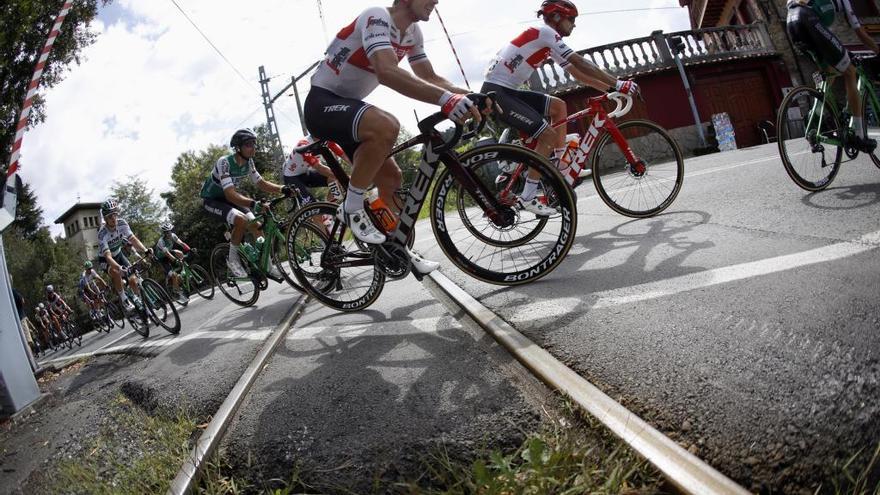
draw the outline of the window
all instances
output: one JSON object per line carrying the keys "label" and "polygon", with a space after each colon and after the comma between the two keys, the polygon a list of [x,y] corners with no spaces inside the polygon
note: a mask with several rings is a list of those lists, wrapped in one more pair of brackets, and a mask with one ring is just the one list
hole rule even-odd
{"label": "window", "polygon": [[90,227],[91,218],[89,217],[84,217],[84,225],[86,228]]}
{"label": "window", "polygon": [[75,226],[76,232],[79,232],[81,230],[80,227],[80,226],[78,218],[75,222]]}

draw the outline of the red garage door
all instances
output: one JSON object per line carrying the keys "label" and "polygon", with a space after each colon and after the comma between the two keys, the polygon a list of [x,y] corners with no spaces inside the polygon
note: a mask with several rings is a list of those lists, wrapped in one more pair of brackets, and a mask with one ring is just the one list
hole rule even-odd
{"label": "red garage door", "polygon": [[775,123],[774,109],[771,97],[771,88],[765,76],[760,71],[746,71],[740,73],[699,79],[696,84],[702,99],[700,103],[702,116],[708,121],[711,114],[725,112],[729,114],[734,127],[737,147],[741,148],[761,144],[762,140],[757,126],[760,121],[768,120]]}

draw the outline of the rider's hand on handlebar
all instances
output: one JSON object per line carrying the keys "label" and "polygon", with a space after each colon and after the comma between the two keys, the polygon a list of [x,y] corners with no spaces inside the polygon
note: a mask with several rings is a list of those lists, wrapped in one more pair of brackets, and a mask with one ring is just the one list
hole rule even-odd
{"label": "rider's hand on handlebar", "polygon": [[293,188],[289,185],[283,185],[281,189],[282,194],[286,197],[289,198],[293,196],[294,192]]}
{"label": "rider's hand on handlebar", "polygon": [[447,91],[441,97],[438,103],[441,107],[441,111],[452,120],[459,124],[463,124],[469,117],[473,118],[476,122],[480,122],[482,118],[480,111],[467,95],[451,93]]}
{"label": "rider's hand on handlebar", "polygon": [[635,96],[639,94],[640,90],[639,86],[635,82],[631,80],[617,80],[615,87],[616,91],[626,95]]}

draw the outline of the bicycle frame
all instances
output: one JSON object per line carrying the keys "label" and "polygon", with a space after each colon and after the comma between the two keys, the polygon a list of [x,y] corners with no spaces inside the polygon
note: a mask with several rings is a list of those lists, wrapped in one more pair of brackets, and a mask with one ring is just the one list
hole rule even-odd
{"label": "bicycle frame", "polygon": [[271,251],[270,247],[273,240],[285,244],[285,238],[280,229],[279,224],[271,208],[286,198],[282,197],[272,201],[268,213],[262,213],[249,223],[258,223],[262,222],[262,227],[264,235],[264,242],[255,264],[247,255],[242,244],[238,246],[240,253],[264,275],[270,270],[271,260]]}
{"label": "bicycle frame", "polygon": [[[880,119],[880,102],[872,84],[860,66],[856,66],[856,70],[858,75],[857,85],[859,97],[863,95],[867,95],[866,104],[870,105],[874,111],[876,116]],[[816,89],[822,94],[822,100],[826,102],[837,115],[841,113],[837,103],[836,98],[827,98],[831,91],[834,82],[840,75],[823,72],[822,82],[818,84]],[[814,104],[809,113],[805,123],[805,132],[815,128],[812,126],[817,126],[821,123],[824,116],[824,104],[816,116],[817,110],[816,106],[821,102],[818,99]],[[823,136],[819,141],[835,146],[842,146],[843,142],[837,138]],[[846,129],[850,128],[852,122],[844,122]]]}

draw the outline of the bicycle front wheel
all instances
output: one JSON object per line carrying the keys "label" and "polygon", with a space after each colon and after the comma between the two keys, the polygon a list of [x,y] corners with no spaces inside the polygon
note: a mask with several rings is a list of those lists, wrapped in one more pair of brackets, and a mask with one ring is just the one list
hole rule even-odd
{"label": "bicycle front wheel", "polygon": [[215,291],[214,285],[211,277],[206,269],[197,264],[191,264],[189,267],[188,286],[189,290],[193,290],[205,299],[212,299]]}
{"label": "bicycle front wheel", "polygon": [[[337,204],[318,202],[303,207],[291,218],[287,236],[287,263],[300,285],[310,294],[322,303],[340,311],[355,311],[366,308],[376,300],[384,287],[385,275],[376,265],[372,248],[360,245],[342,223],[335,219]],[[329,227],[324,223],[328,220]]]}
{"label": "bicycle front wheel", "polygon": [[181,324],[176,307],[168,293],[155,281],[151,279],[143,279],[141,289],[143,302],[152,321],[172,334],[178,334],[181,328]]}
{"label": "bicycle front wheel", "polygon": [[644,218],[656,215],[670,206],[681,190],[684,174],[684,160],[678,145],[665,129],[652,122],[643,120],[631,120],[616,126],[633,154],[627,157],[629,151],[621,149],[610,132],[604,132],[596,146],[591,163],[593,182],[599,196],[613,211],[630,218]]}
{"label": "bicycle front wheel", "polygon": [[243,261],[242,265],[246,272],[246,277],[235,277],[229,270],[227,265],[228,255],[230,247],[230,243],[221,243],[214,247],[211,256],[211,270],[213,278],[224,295],[235,304],[245,307],[251,306],[257,301],[260,291],[260,281],[254,273],[251,264]]}
{"label": "bicycle front wheel", "polygon": [[780,106],[777,117],[778,147],[785,170],[793,181],[800,187],[808,191],[816,191],[826,188],[838,173],[843,152],[842,141],[845,132],[833,107],[818,90],[801,85],[788,93]]}
{"label": "bicycle front wheel", "polygon": [[[431,200],[430,213],[434,234],[442,250],[453,263],[471,276],[486,282],[499,285],[519,285],[537,280],[553,271],[567,254],[575,237],[577,212],[572,192],[556,169],[544,158],[530,150],[512,145],[499,144],[475,148],[461,155],[459,159],[482,189],[496,200],[500,210],[493,212],[484,211],[466,188],[456,178],[447,166],[437,180]],[[523,192],[526,174],[537,176],[538,186],[536,199],[547,207],[548,215],[539,215],[525,210],[518,198]],[[522,176],[510,175],[510,170],[501,164],[521,164]]]}

